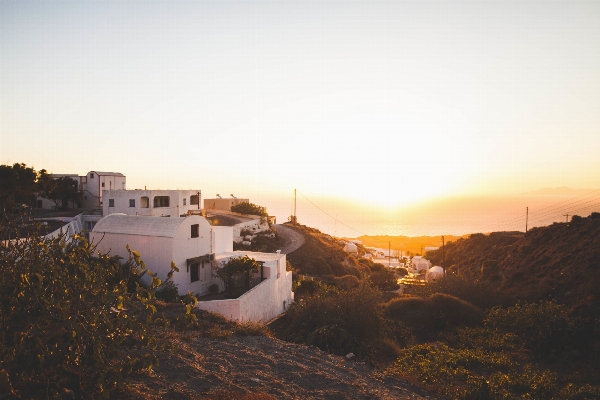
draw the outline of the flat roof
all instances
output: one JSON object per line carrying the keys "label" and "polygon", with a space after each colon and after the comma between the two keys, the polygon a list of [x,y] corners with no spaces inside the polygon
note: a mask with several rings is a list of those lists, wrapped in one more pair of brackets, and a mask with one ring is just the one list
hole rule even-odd
{"label": "flat roof", "polygon": [[257,261],[275,261],[279,259],[286,254],[278,253],[264,253],[260,252],[238,251],[228,252],[218,253],[215,257],[217,260],[230,257],[234,258],[235,257],[242,257],[246,255],[251,258],[253,258]]}

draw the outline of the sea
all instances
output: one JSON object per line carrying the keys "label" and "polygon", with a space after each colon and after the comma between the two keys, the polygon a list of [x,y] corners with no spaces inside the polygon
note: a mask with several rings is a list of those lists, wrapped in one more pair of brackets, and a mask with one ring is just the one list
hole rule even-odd
{"label": "sea", "polygon": [[[600,212],[600,189],[559,195],[545,195],[531,194],[496,196],[458,196],[426,201],[406,206],[390,207],[376,206],[350,200],[323,198],[296,198],[296,215],[298,223],[316,228],[325,233],[338,237],[355,238],[360,236],[399,235],[414,237],[420,236],[459,235],[500,231],[524,231],[531,228],[569,221],[573,215],[586,216],[593,212]],[[293,212],[293,201],[286,200],[266,202],[269,215],[275,215],[278,223],[285,223]]]}

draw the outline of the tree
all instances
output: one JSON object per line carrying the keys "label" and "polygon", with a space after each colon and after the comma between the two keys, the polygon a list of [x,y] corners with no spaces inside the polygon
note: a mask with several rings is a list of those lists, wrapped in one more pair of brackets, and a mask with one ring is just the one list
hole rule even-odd
{"label": "tree", "polygon": [[242,214],[257,215],[263,217],[267,217],[268,213],[266,212],[266,208],[252,203],[247,202],[243,202],[230,207],[232,212],[236,212]]}
{"label": "tree", "polygon": [[241,257],[232,258],[219,269],[218,265],[215,269],[215,276],[222,280],[225,290],[228,297],[238,297],[246,291],[250,289],[250,272],[257,272],[262,265],[254,259],[246,256]]}
{"label": "tree", "polygon": [[64,238],[48,239],[34,234],[20,241],[0,241],[0,386],[9,398],[54,398],[66,396],[76,398],[107,397],[111,388],[117,385],[131,372],[151,368],[158,362],[154,352],[158,343],[149,330],[155,321],[154,290],[163,283],[151,271],[152,282],[148,289],[136,283],[145,266],[137,252],[130,250],[128,259],[122,262],[120,258],[100,254],[94,257],[94,250],[81,235],[68,242]]}
{"label": "tree", "polygon": [[6,212],[11,210],[15,207],[24,204],[30,206],[34,204],[37,187],[36,183],[38,175],[33,167],[28,167],[23,163],[16,163],[12,166],[6,165],[0,165],[0,211]]}
{"label": "tree", "polygon": [[79,192],[76,181],[69,177],[62,177],[55,180],[56,184],[52,190],[48,193],[48,198],[52,200],[55,204],[57,209],[60,203],[60,208],[64,210],[68,208],[68,202],[70,201],[74,203],[73,205],[75,209],[75,203],[81,201],[81,192]]}

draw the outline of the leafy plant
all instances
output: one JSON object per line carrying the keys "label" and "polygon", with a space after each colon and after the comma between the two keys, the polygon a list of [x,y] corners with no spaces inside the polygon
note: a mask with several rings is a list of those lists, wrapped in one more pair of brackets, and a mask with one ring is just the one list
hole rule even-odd
{"label": "leafy plant", "polygon": [[244,255],[245,256],[236,257],[229,259],[222,267],[216,266],[214,270],[214,275],[220,279],[223,283],[227,296],[232,297],[238,297],[250,288],[250,272],[258,272],[261,264],[254,259]]}
{"label": "leafy plant", "polygon": [[13,395],[25,398],[58,397],[69,393],[76,398],[106,398],[112,388],[121,383],[128,374],[141,369],[151,369],[158,361],[154,352],[159,342],[149,333],[154,320],[154,292],[162,283],[153,272],[146,271],[152,279],[149,288],[141,287],[132,277],[141,275],[146,266],[136,251],[131,251],[123,264],[119,258],[100,254],[94,257],[94,250],[82,236],[76,236],[69,242],[63,238],[49,239],[34,235],[17,241],[2,241],[0,245],[0,370]]}

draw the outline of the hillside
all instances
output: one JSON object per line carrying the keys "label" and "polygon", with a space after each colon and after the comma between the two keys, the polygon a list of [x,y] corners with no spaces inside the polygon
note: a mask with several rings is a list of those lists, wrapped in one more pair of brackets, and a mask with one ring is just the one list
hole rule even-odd
{"label": "hillside", "polygon": [[301,233],[304,237],[304,244],[296,250],[287,255],[287,259],[299,274],[306,275],[324,276],[331,275],[336,276],[353,275],[360,278],[362,275],[361,271],[365,268],[359,264],[356,258],[350,256],[343,249],[344,243],[316,229],[301,225],[294,225],[286,224],[285,226],[293,229]]}
{"label": "hillside", "polygon": [[[544,300],[555,300],[570,307],[576,314],[600,316],[600,298],[598,294],[598,287],[600,283],[600,213],[593,213],[590,217],[584,218],[575,216],[570,223],[556,223],[547,227],[535,228],[526,233],[518,232],[496,232],[488,235],[474,234],[467,239],[463,239],[447,244],[444,250],[445,265],[450,273],[464,275],[490,283],[504,294],[515,300],[529,301]],[[442,264],[442,249],[430,254],[432,261],[436,264]]]}

